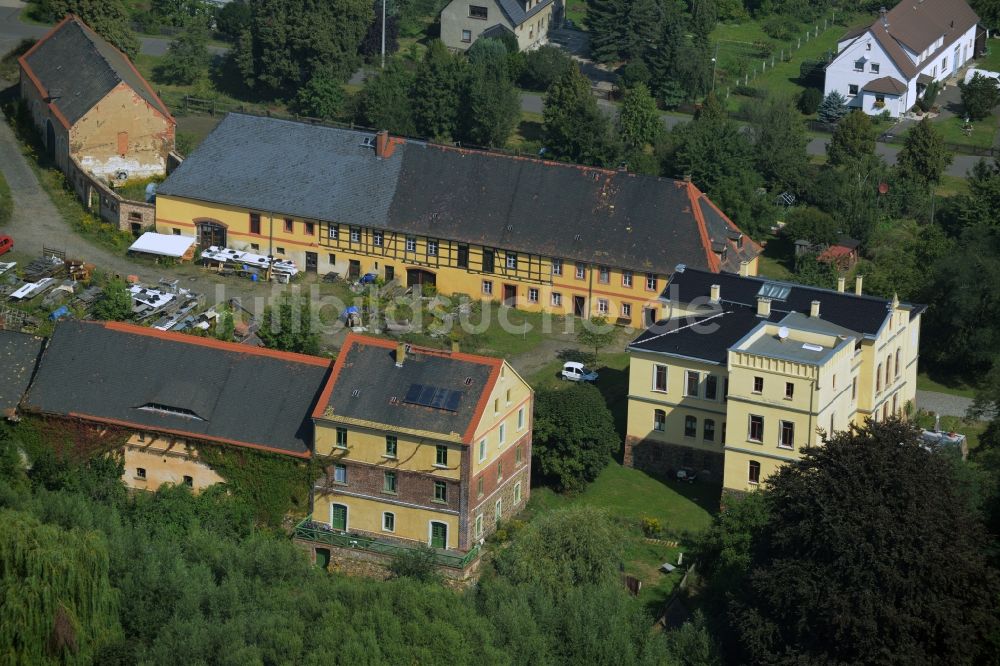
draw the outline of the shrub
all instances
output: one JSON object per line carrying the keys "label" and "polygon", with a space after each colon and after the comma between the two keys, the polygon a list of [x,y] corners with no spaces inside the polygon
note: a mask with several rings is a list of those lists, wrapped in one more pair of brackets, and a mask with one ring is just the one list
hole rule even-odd
{"label": "shrub", "polygon": [[395,578],[409,578],[423,582],[429,582],[437,580],[439,576],[436,567],[434,551],[429,546],[421,545],[420,547],[408,549],[393,558],[388,567]]}
{"label": "shrub", "polygon": [[636,84],[641,83],[648,85],[651,77],[648,67],[641,61],[633,61],[622,67],[620,71],[618,84],[620,88],[627,89],[633,88]]}
{"label": "shrub", "polygon": [[[569,68],[575,66],[574,61],[563,51],[559,48],[551,45],[547,45],[529,52],[524,57],[524,67],[521,73],[519,81],[522,86],[531,90],[544,91]],[[637,63],[644,68],[645,66]]]}
{"label": "shrub", "polygon": [[761,25],[762,30],[771,38],[781,41],[789,41],[798,33],[801,27],[797,22],[788,20],[787,18],[776,14],[765,19]]}
{"label": "shrub", "polygon": [[816,88],[810,87],[804,89],[797,100],[797,107],[804,115],[811,115],[816,113],[819,106],[823,99],[822,91]]}
{"label": "shrub", "polygon": [[641,523],[641,528],[644,535],[648,538],[658,538],[662,535],[663,531],[662,525],[659,519],[647,516],[642,518]]}
{"label": "shrub", "polygon": [[766,90],[743,85],[738,85],[733,88],[733,94],[759,99],[766,99],[768,96],[768,91]]}

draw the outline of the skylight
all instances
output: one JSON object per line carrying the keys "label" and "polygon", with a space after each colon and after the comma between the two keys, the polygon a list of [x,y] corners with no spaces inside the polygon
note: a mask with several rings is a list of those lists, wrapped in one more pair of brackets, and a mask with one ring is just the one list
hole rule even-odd
{"label": "skylight", "polygon": [[761,287],[757,295],[761,297],[765,297],[774,300],[785,300],[790,292],[790,286],[772,282],[766,282]]}
{"label": "skylight", "polygon": [[170,415],[200,421],[206,421],[192,410],[184,408],[171,406],[157,403],[147,403],[137,408],[143,411]]}

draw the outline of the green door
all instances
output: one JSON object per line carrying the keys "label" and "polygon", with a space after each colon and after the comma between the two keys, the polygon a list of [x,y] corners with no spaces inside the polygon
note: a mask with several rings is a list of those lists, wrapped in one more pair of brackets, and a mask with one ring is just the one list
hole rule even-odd
{"label": "green door", "polygon": [[346,531],[347,525],[347,507],[343,505],[335,504],[331,506],[331,527],[335,530]]}
{"label": "green door", "polygon": [[443,523],[433,522],[431,525],[431,547],[435,548],[444,549],[447,547],[447,525]]}
{"label": "green door", "polygon": [[330,549],[322,548],[317,548],[315,552],[317,566],[323,569],[328,569],[331,558],[331,553]]}

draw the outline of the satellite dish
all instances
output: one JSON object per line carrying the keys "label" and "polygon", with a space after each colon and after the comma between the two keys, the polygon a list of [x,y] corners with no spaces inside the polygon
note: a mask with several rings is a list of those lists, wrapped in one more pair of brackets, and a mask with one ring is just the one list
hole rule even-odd
{"label": "satellite dish", "polygon": [[779,339],[783,341],[788,338],[789,334],[789,329],[785,326],[781,326],[778,331],[778,335]]}

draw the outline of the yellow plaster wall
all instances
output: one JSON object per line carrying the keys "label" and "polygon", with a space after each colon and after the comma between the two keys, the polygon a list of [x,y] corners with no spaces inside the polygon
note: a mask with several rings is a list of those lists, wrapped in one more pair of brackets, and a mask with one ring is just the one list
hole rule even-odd
{"label": "yellow plaster wall", "polygon": [[[372,272],[385,278],[387,265],[392,267],[395,278],[405,284],[408,269],[425,270],[435,274],[437,290],[444,294],[465,294],[473,298],[500,302],[505,298],[504,285],[516,288],[515,305],[521,310],[574,314],[574,298],[582,299],[584,316],[604,315],[610,320],[641,325],[644,306],[654,308],[658,316],[663,316],[666,308],[657,299],[666,283],[666,276],[611,266],[603,273],[600,265],[582,264],[582,277],[577,277],[577,261],[555,260],[549,257],[516,252],[516,267],[508,268],[507,252],[501,248],[494,251],[494,272],[483,273],[484,247],[468,245],[468,268],[457,265],[460,243],[411,235],[413,251],[407,251],[407,235],[361,227],[334,224],[336,237],[331,239],[330,224],[317,222],[311,235],[305,233],[305,220],[294,218],[292,234],[284,231],[284,216],[257,211],[261,216],[261,235],[249,234],[249,209],[158,195],[156,205],[157,232],[196,236],[195,220],[213,220],[227,226],[227,243],[230,248],[267,254],[270,248],[276,256],[295,261],[300,268],[306,267],[306,252],[316,252],[319,274],[334,271],[347,276],[351,261],[357,261],[360,274]],[[437,241],[437,254],[428,254],[428,240]],[[647,277],[653,278],[652,288],[647,287]],[[623,305],[631,307],[625,316]]]}
{"label": "yellow plaster wall", "polygon": [[[124,448],[124,469],[122,480],[130,488],[155,491],[164,483],[183,484],[185,475],[192,477],[192,487],[195,492],[225,480],[207,465],[199,461],[195,448],[190,448],[181,440],[158,438],[148,435],[132,434]],[[137,476],[137,468],[145,468],[147,477],[143,480]]]}
{"label": "yellow plaster wall", "polygon": [[[724,400],[725,382],[728,372],[724,366],[654,354],[633,351],[630,358],[628,415],[627,420],[627,435],[633,438],[654,440],[689,446],[695,449],[722,453],[723,433],[727,420],[727,405]],[[667,389],[665,393],[653,389],[654,369],[656,365],[665,365],[667,369]],[[700,379],[698,397],[686,395],[685,379],[687,371],[698,372]],[[706,398],[706,380],[709,375],[717,377],[717,396],[714,400]],[[654,430],[654,413],[657,408],[666,411],[665,429],[661,431]],[[685,436],[685,418],[690,415],[697,419],[696,437]],[[712,419],[715,423],[714,441],[704,440],[704,419]]]}
{"label": "yellow plaster wall", "polygon": [[[429,473],[439,477],[456,480],[460,478],[464,446],[460,443],[446,442],[428,437],[419,437],[386,430],[339,424],[330,421],[322,420],[315,423],[316,454],[324,456],[381,466],[385,468]],[[437,466],[436,461],[436,448],[438,444],[448,446],[448,466]],[[397,454],[395,458],[386,456],[386,434],[397,436]],[[347,448],[336,447],[336,427],[347,427]]]}
{"label": "yellow plaster wall", "polygon": [[[532,391],[530,387],[510,365],[505,361],[502,367],[500,376],[490,395],[481,419],[476,428],[472,444],[472,471],[473,477],[510,449],[511,445],[530,431],[532,427]],[[499,427],[502,422],[505,426],[505,437],[502,445],[499,440]],[[522,428],[518,428],[518,410],[524,411],[524,420]],[[480,444],[486,441],[485,458],[481,460],[479,456]]]}
{"label": "yellow plaster wall", "polygon": [[[448,527],[447,542],[450,549],[458,548],[459,526],[457,515],[352,496],[333,494],[318,495],[315,499],[312,519],[318,522],[331,523],[331,504],[342,504],[348,508],[347,527],[348,531],[361,531],[381,536],[405,539],[430,545],[430,521],[445,523]],[[395,532],[386,532],[382,530],[382,514],[387,511],[395,514]]]}
{"label": "yellow plaster wall", "polygon": [[[174,145],[174,127],[164,116],[156,111],[141,97],[124,83],[120,83],[89,111],[70,130],[70,153],[87,169],[98,175],[112,175],[119,171],[125,171],[131,178],[165,173],[167,155]],[[120,132],[128,132],[128,152],[123,155],[118,152],[118,136]]]}

